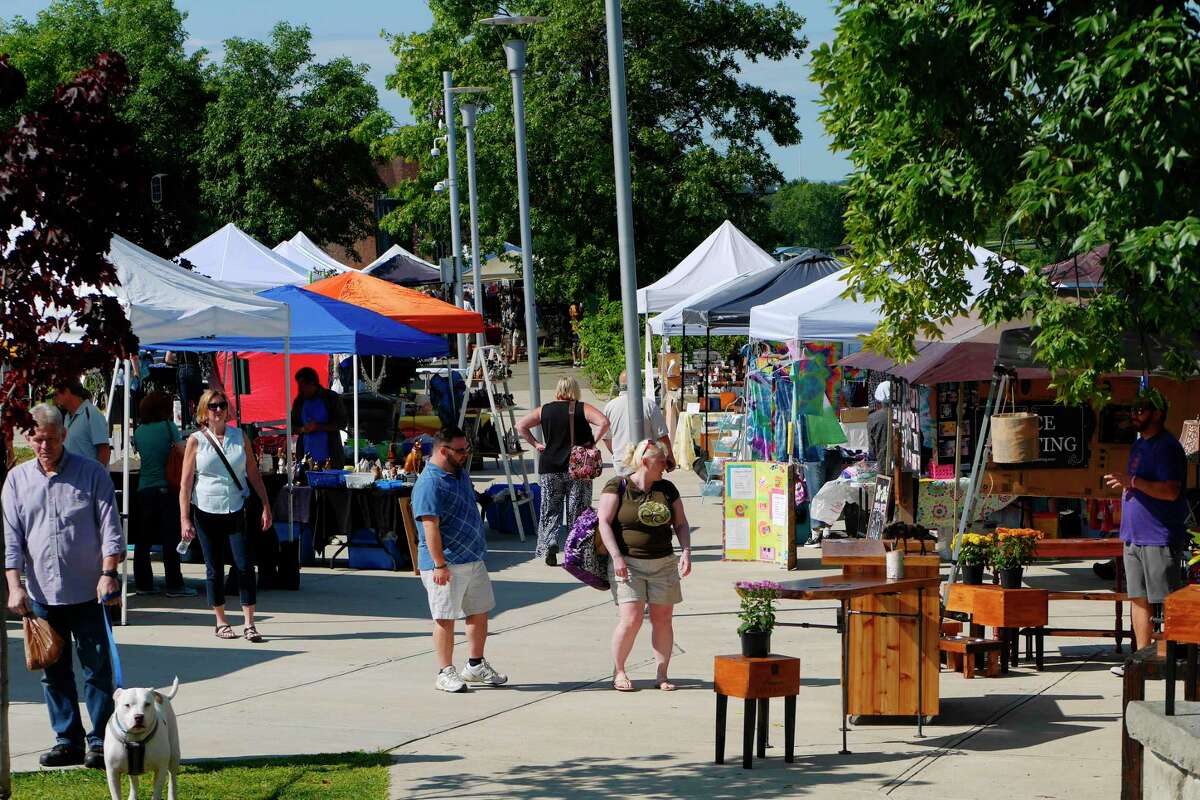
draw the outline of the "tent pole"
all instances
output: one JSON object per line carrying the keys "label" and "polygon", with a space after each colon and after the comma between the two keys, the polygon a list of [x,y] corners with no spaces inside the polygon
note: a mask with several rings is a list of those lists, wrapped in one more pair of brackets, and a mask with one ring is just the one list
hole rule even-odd
{"label": "tent pole", "polygon": [[[708,394],[709,390],[709,381],[711,348],[711,330],[710,326],[706,324],[705,331],[705,366],[703,378],[703,393],[702,397],[704,416],[704,427],[705,441],[707,445],[709,433],[709,406],[710,406]],[[706,446],[706,453],[710,449]]]}
{"label": "tent pole", "polygon": [[238,358],[236,352],[229,352],[229,359],[231,379],[234,388],[237,426],[240,428],[242,423],[241,389],[238,371]]}
{"label": "tent pole", "polygon": [[115,400],[115,395],[117,374],[121,364],[121,359],[115,359],[113,372],[109,387],[105,408],[105,412],[111,419],[113,406]]}
{"label": "tent pole", "polygon": [[125,376],[123,396],[122,453],[122,518],[123,546],[122,550],[121,625],[127,625],[127,608],[129,560],[128,553],[129,536],[130,482],[129,450],[130,388],[131,380],[130,361],[127,357],[124,362]]}
{"label": "tent pole", "polygon": [[[288,533],[288,543],[295,541],[294,526],[294,491],[293,468],[294,454],[291,442],[292,428],[292,385],[290,339],[291,327],[291,306],[285,306],[287,310],[287,334],[284,341],[285,423],[285,439],[286,467],[285,483],[288,493],[287,513]],[[300,553],[297,558],[303,558],[304,554]]]}
{"label": "tent pole", "polygon": [[358,389],[359,357],[356,352],[352,357],[353,413],[354,440],[353,451],[353,458],[354,470],[357,471],[359,462],[359,394]]}

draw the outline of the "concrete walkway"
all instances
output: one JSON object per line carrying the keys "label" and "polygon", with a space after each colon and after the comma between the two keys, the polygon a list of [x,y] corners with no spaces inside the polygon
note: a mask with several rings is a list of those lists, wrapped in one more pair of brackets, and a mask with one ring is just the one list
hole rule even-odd
{"label": "concrete walkway", "polygon": [[[850,733],[851,756],[839,756],[838,636],[826,630],[780,629],[773,649],[802,658],[797,762],[782,764],[781,702],[773,705],[770,757],[748,772],[739,768],[741,708],[731,703],[727,765],[712,765],[714,704],[711,687],[712,655],[738,651],[733,581],[782,575],[764,566],[721,563],[719,504],[701,497],[695,475],[677,473],[695,535],[695,572],[684,583],[685,602],[676,609],[676,650],[671,673],[682,689],[668,694],[649,688],[654,675],[647,626],[636,645],[632,675],[643,690],[629,695],[612,692],[609,638],[616,617],[609,597],[532,558],[533,541],[494,535],[489,560],[499,605],[486,654],[511,679],[509,686],[452,696],[435,691],[427,604],[419,579],[410,574],[305,568],[300,592],[265,592],[258,601],[265,644],[216,640],[202,599],[132,598],[129,627],[117,631],[128,685],[167,685],[176,674],[183,683],[175,703],[186,760],[376,749],[393,753],[392,798],[573,797],[813,797],[1116,798],[1119,794],[1120,680],[1107,672],[1116,659],[1111,644],[1075,639],[1048,639],[1047,670],[1039,674],[1024,666],[1004,678],[968,680],[942,673],[942,713],[919,740],[912,724],[856,726]],[[52,742],[37,676],[24,671],[18,625],[9,622],[9,634],[18,640],[12,654],[14,770],[37,770],[37,754]],[[1043,586],[1096,586],[1087,563],[1034,568],[1030,582]],[[1056,623],[1097,626],[1111,623],[1111,605],[1067,602],[1053,606]],[[833,622],[833,603],[792,604],[780,611],[789,621]],[[803,549],[800,576],[821,574],[818,549]],[[548,394],[564,369],[547,369],[542,380]],[[203,567],[185,566],[190,583],[199,586]],[[1149,685],[1149,700],[1162,696],[1160,683]]]}

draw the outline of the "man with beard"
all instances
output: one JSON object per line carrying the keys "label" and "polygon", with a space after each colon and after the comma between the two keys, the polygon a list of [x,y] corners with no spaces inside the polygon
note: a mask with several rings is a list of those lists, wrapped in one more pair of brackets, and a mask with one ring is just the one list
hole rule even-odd
{"label": "man with beard", "polygon": [[[1105,475],[1108,486],[1122,491],[1122,513],[1120,537],[1124,544],[1123,559],[1127,582],[1127,595],[1132,605],[1132,617],[1136,649],[1150,645],[1152,633],[1151,605],[1162,603],[1166,595],[1182,586],[1181,559],[1187,539],[1186,526],[1187,508],[1184,492],[1186,477],[1186,456],[1178,440],[1164,428],[1167,406],[1165,398],[1156,389],[1146,388],[1139,393],[1131,412],[1132,425],[1139,435],[1130,452],[1127,473]],[[1112,667],[1114,674],[1123,675],[1123,666]]]}
{"label": "man with beard", "polygon": [[[496,672],[483,656],[488,629],[488,614],[495,606],[493,590],[484,560],[487,550],[484,529],[467,466],[471,460],[471,448],[464,432],[456,427],[446,427],[437,434],[430,460],[420,475],[412,493],[412,513],[423,525],[419,533],[418,564],[434,622],[434,648],[440,666],[434,686],[439,690],[454,693],[467,691],[467,684],[499,686],[507,682],[507,676]],[[454,632],[456,620],[464,617],[469,656],[467,666],[459,673],[453,663]]]}

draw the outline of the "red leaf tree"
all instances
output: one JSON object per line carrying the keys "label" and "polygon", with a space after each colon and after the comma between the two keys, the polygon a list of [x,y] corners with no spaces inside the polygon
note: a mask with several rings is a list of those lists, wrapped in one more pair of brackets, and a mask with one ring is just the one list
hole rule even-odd
{"label": "red leaf tree", "polygon": [[[115,116],[112,101],[127,91],[130,79],[123,56],[105,53],[68,84],[58,87],[52,100],[32,114],[25,114],[0,139],[0,338],[3,342],[0,429],[27,428],[30,391],[35,400],[57,380],[75,378],[91,368],[111,367],[115,359],[136,351],[137,340],[119,303],[102,290],[117,283],[116,270],[106,257],[113,232],[126,222],[138,174],[133,132]],[[25,80],[19,71],[0,55],[0,105],[11,105],[25,93]],[[61,341],[62,331],[70,331],[71,343]]]}

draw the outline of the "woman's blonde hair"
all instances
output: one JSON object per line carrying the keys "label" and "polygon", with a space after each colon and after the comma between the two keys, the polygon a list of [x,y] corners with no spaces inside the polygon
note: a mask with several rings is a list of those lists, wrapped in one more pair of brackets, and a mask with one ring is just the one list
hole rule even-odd
{"label": "woman's blonde hair", "polygon": [[657,454],[665,458],[666,454],[665,449],[655,441],[647,439],[635,445],[627,445],[624,461],[625,466],[631,469],[636,470],[641,467],[643,459],[650,455]]}
{"label": "woman's blonde hair", "polygon": [[579,401],[581,397],[581,393],[579,385],[576,379],[570,376],[566,376],[559,379],[556,386],[555,395],[556,400],[570,400]]}
{"label": "woman's blonde hair", "polygon": [[222,391],[215,389],[208,389],[201,395],[197,404],[197,412],[195,416],[200,427],[207,427],[207,414],[209,402],[216,398],[224,399],[228,404],[228,396]]}

